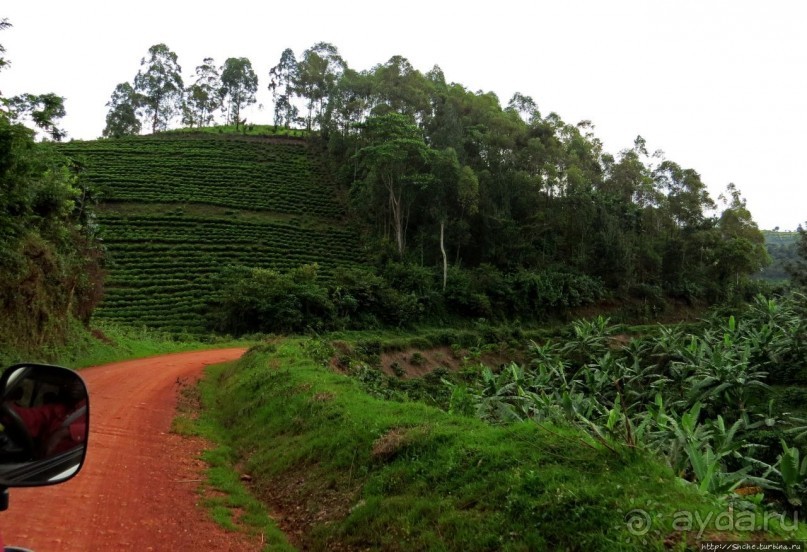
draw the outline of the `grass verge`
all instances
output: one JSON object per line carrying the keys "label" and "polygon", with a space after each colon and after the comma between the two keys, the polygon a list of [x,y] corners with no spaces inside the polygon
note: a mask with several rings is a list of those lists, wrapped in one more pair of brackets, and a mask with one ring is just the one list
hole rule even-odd
{"label": "grass verge", "polygon": [[211,419],[200,412],[199,388],[192,386],[182,386],[180,393],[177,415],[172,424],[172,431],[183,436],[201,437],[214,445],[201,455],[207,465],[206,480],[200,487],[199,492],[203,506],[208,509],[212,518],[221,526],[230,531],[243,532],[260,538],[266,552],[289,552],[295,550],[289,543],[285,535],[269,515],[264,505],[250,493],[234,463],[235,454],[231,448],[224,444],[219,428]]}
{"label": "grass verge", "polygon": [[104,322],[95,325],[91,331],[83,327],[80,323],[74,322],[70,328],[69,335],[64,344],[35,347],[0,347],[0,368],[21,362],[50,363],[61,365],[75,369],[118,361],[145,357],[169,353],[235,346],[247,346],[253,342],[228,338],[212,337],[205,339],[194,336],[170,334],[144,328],[132,328]]}
{"label": "grass verge", "polygon": [[[357,381],[331,371],[311,359],[308,340],[290,340],[255,348],[237,363],[211,368],[202,384],[204,402],[218,424],[232,462],[252,477],[252,490],[275,511],[282,512],[282,525],[301,535],[299,546],[314,550],[355,549],[414,550],[683,550],[706,538],[768,538],[772,535],[788,535],[775,519],[762,526],[759,513],[746,515],[744,526],[694,526],[691,520],[715,520],[730,509],[684,484],[666,468],[641,451],[624,450],[617,454],[591,442],[577,430],[563,427],[542,427],[530,421],[499,428],[419,403],[386,401],[366,395]],[[636,529],[635,520],[648,523]]]}

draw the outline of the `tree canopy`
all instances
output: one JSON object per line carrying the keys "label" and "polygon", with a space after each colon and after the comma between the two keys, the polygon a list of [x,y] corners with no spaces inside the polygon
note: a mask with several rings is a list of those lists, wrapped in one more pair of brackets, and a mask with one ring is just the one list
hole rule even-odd
{"label": "tree canopy", "polygon": [[221,69],[221,97],[227,108],[227,120],[238,128],[240,121],[241,109],[256,102],[255,94],[258,87],[258,79],[252,67],[251,62],[246,58],[228,58]]}
{"label": "tree canopy", "polygon": [[[557,270],[596,279],[615,292],[644,300],[663,296],[711,300],[737,295],[752,274],[768,261],[760,234],[737,188],[730,184],[720,205],[713,200],[699,173],[655,151],[651,154],[643,137],[615,155],[605,151],[591,121],[565,122],[558,113],[543,114],[536,99],[517,91],[505,106],[493,92],[470,91],[459,83],[448,83],[439,66],[423,74],[400,54],[361,72],[350,67],[334,45],[319,41],[298,55],[288,47],[268,73],[276,126],[301,125],[327,148],[338,181],[349,189],[355,217],[402,261],[413,258],[442,267],[443,287],[447,285],[450,265],[470,267],[491,266],[503,272]],[[122,87],[112,96],[109,119],[121,130],[108,136],[139,132],[132,115],[142,112],[149,117],[153,131],[164,129],[181,83],[176,56],[163,45],[155,45],[135,79],[134,94]],[[229,58],[218,73],[209,57],[197,68],[196,82],[184,91],[184,122],[194,127],[211,124],[216,107],[222,107],[229,122],[240,125],[242,109],[255,101],[258,80],[247,58]]]}

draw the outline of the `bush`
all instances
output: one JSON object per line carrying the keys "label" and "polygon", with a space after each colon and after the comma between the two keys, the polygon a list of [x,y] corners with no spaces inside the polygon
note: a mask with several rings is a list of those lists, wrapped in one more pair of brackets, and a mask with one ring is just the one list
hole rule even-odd
{"label": "bush", "polygon": [[[444,308],[442,293],[438,284],[439,278],[436,269],[414,264],[395,262],[390,262],[385,265],[381,272],[383,277],[391,288],[414,299],[418,313],[410,313],[425,317],[443,314]],[[412,308],[412,304],[406,304],[406,308]]]}
{"label": "bush", "polygon": [[469,318],[494,318],[497,314],[501,315],[501,312],[495,313],[490,299],[486,293],[478,287],[472,272],[454,267],[450,267],[447,276],[447,284],[444,296],[445,307],[450,313]]}
{"label": "bush", "polygon": [[391,326],[401,326],[410,325],[418,321],[421,311],[416,297],[411,293],[404,293],[390,286],[386,280],[367,269],[356,268],[339,270],[335,274],[336,285],[330,294],[338,314],[344,325],[354,328],[375,328],[382,325]]}
{"label": "bush", "polygon": [[556,313],[565,309],[593,303],[603,297],[604,289],[601,282],[588,276],[550,270],[537,273],[521,270],[509,276],[510,284],[512,289],[511,308],[514,314],[531,319],[544,317],[548,313]]}
{"label": "bush", "polygon": [[317,265],[306,265],[284,273],[266,269],[232,268],[225,274],[222,294],[212,305],[216,329],[238,335],[250,332],[277,332],[286,333],[303,332],[309,329],[323,330],[331,327],[335,313],[335,308],[328,295],[327,289],[317,283]]}

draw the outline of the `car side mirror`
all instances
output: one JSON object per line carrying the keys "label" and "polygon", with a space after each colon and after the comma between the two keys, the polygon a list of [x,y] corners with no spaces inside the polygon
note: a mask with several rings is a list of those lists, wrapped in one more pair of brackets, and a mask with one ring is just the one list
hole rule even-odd
{"label": "car side mirror", "polygon": [[62,367],[37,364],[18,364],[7,369],[0,378],[0,487],[24,487],[50,485],[66,481],[78,473],[84,462],[89,431],[89,401],[86,385],[77,373]]}

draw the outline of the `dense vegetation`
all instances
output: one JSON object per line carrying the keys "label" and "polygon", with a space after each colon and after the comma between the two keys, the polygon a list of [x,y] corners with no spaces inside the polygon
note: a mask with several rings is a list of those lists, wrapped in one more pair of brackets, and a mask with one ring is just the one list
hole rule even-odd
{"label": "dense vegetation", "polygon": [[[620,347],[614,341],[615,329],[602,317],[590,322],[575,322],[572,334],[561,342],[533,343],[528,367],[513,365],[496,374],[487,369],[467,383],[453,384],[449,410],[504,424],[526,419],[569,423],[589,432],[595,440],[609,446],[649,449],[661,457],[680,476],[694,483],[702,492],[723,496],[739,488],[750,488],[753,494],[765,492],[778,509],[802,511],[807,495],[807,473],[800,471],[807,431],[802,389],[807,383],[807,301],[801,295],[782,300],[767,300],[759,296],[739,318],[716,316],[697,329],[661,328],[649,338],[634,339]],[[777,391],[772,385],[789,386]]]}
{"label": "dense vegetation", "polygon": [[785,282],[789,279],[791,275],[788,271],[793,265],[797,257],[797,243],[799,239],[799,232],[784,232],[776,230],[763,230],[763,234],[765,238],[766,248],[771,259],[771,263],[760,272],[757,277],[773,283],[780,283]]}
{"label": "dense vegetation", "polygon": [[[637,305],[635,314],[649,319],[659,314],[673,300],[699,304],[751,298],[757,288],[748,278],[768,262],[763,239],[739,191],[731,183],[716,204],[696,171],[650,151],[640,135],[631,147],[616,154],[605,152],[590,123],[567,124],[556,113],[542,114],[533,98],[517,93],[504,107],[493,93],[471,92],[459,84],[446,82],[438,66],[424,75],[399,55],[364,72],[351,69],[333,45],[318,42],[297,58],[292,50],[284,51],[278,64],[269,70],[277,131],[302,125],[325,154],[331,171],[348,194],[354,221],[364,225],[376,274],[397,291],[441,304],[436,309],[427,306],[390,317],[410,324],[435,319],[434,315],[537,319],[547,316],[550,301],[539,300],[517,312],[501,303],[515,303],[507,291],[472,282],[478,274],[464,269],[480,270],[497,284],[513,280],[549,282],[556,304],[566,307],[593,302],[607,297]],[[194,84],[185,88],[176,54],[162,44],[152,47],[132,85],[130,96],[113,95],[106,135],[132,134],[151,121],[153,130],[165,129],[183,112],[185,123],[207,128],[220,108],[237,127],[225,71],[234,67],[234,57],[218,69],[210,57],[197,67]],[[248,103],[256,81],[248,60],[239,58],[237,79]],[[399,281],[388,280],[389,262],[402,264],[413,273]],[[117,115],[123,109],[139,123],[116,127]],[[153,193],[172,197],[171,192],[146,191],[146,202]],[[453,296],[460,296],[462,305],[452,308]],[[328,316],[315,325],[329,326]],[[194,196],[205,202],[205,191]]]}
{"label": "dense vegetation", "polygon": [[[804,388],[807,383],[807,300],[800,293],[773,300],[760,297],[733,314],[717,311],[701,323],[682,326],[647,328],[633,338],[603,318],[577,322],[535,340],[523,357],[511,348],[527,338],[520,329],[444,330],[429,336],[342,334],[340,338],[277,343],[257,348],[237,366],[217,371],[207,384],[207,397],[234,450],[230,461],[247,467],[265,501],[307,528],[302,545],[316,549],[344,546],[357,547],[467,549],[697,549],[700,541],[745,538],[799,538],[807,497],[807,423]],[[459,371],[446,370],[445,356],[425,377],[410,377],[411,369],[423,370],[426,357],[440,345]],[[382,354],[406,349],[407,368],[393,362],[384,376]],[[485,355],[522,357],[523,361],[491,369]],[[301,484],[289,484],[301,470],[307,475]],[[435,414],[434,405],[447,412],[446,418]],[[291,503],[297,512],[285,513]]]}
{"label": "dense vegetation", "polygon": [[[697,172],[657,155],[649,155],[641,136],[631,148],[614,156],[603,151],[589,124],[569,125],[554,114],[543,116],[528,97],[516,96],[505,109],[492,94],[473,93],[443,81],[438,70],[422,76],[401,59],[397,59],[357,76],[346,69],[335,86],[329,111],[322,113],[321,133],[351,194],[356,214],[393,242],[399,257],[421,259],[428,265],[492,265],[506,273],[521,269],[539,271],[549,268],[594,278],[620,297],[675,297],[690,301],[722,301],[742,294],[748,277],[768,262],[762,238],[736,187],[728,186],[719,215],[708,215],[715,206]],[[396,96],[402,88],[388,84],[390,77],[395,84],[402,81],[419,92],[420,104],[404,103]],[[345,110],[339,100],[346,95],[354,99],[366,89],[361,113]],[[351,78],[358,78],[365,88],[359,88]]]}
{"label": "dense vegetation", "polygon": [[795,250],[796,255],[792,262],[787,265],[787,271],[791,277],[794,286],[803,290],[807,290],[807,230],[800,226],[798,232],[799,237],[796,243]]}
{"label": "dense vegetation", "polygon": [[[291,340],[257,347],[237,364],[210,371],[204,388],[207,403],[223,428],[223,438],[232,451],[230,461],[250,473],[254,490],[293,527],[304,528],[299,543],[304,549],[467,550],[661,550],[668,546],[684,549],[708,538],[746,538],[763,524],[764,512],[759,497],[724,494],[725,474],[718,470],[707,483],[681,484],[680,476],[689,476],[691,471],[666,468],[652,456],[644,440],[632,447],[623,439],[621,412],[611,427],[592,437],[562,416],[565,400],[546,406],[558,416],[507,416],[522,411],[534,389],[513,380],[495,390],[492,382],[478,386],[486,404],[479,409],[492,424],[482,422],[453,407],[451,414],[409,398],[414,390],[440,393],[440,378],[431,378],[431,388],[421,380],[411,380],[407,391],[393,391],[354,358],[345,365],[350,378],[325,366],[335,352],[325,340]],[[707,458],[704,473],[715,473],[713,463],[734,460],[718,443],[743,451],[711,426],[695,424],[692,443],[678,452],[684,458],[694,450]],[[797,536],[791,516],[769,516],[768,535]],[[350,342],[357,356],[367,356],[367,341]],[[471,360],[461,377],[484,376]],[[718,513],[731,518],[730,527],[713,522]],[[673,421],[677,406],[670,404],[665,413]],[[576,409],[582,399],[576,390],[571,395]],[[509,369],[493,379],[503,384]],[[668,427],[671,441],[679,437]],[[696,527],[695,518],[707,521]],[[450,404],[458,405],[456,392]]]}
{"label": "dense vegetation", "polygon": [[[79,181],[74,166],[48,143],[35,143],[35,133],[22,123],[30,122],[56,141],[64,134],[57,125],[64,112],[63,99],[53,94],[25,94],[11,98],[0,95],[0,349],[32,350],[47,345],[64,342],[70,333],[70,322],[74,320],[87,324],[102,291],[101,253],[90,208],[94,194],[92,188]],[[0,70],[7,65],[0,45]],[[6,20],[1,20],[0,30],[10,26]]]}

